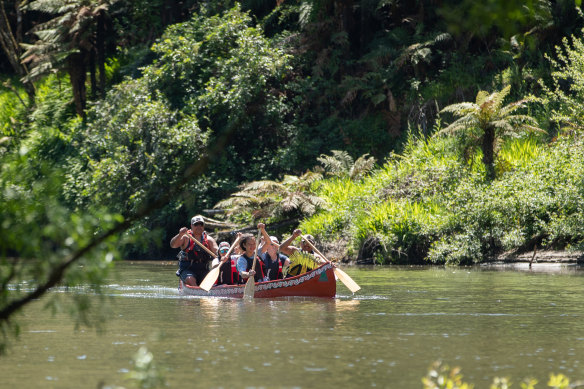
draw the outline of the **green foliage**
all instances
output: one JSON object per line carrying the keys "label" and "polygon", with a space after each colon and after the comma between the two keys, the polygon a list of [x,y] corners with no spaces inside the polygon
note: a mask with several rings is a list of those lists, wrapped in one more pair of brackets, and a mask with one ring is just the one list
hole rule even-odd
{"label": "green foliage", "polygon": [[[205,153],[204,148],[208,137],[200,131],[196,118],[185,116],[170,109],[164,99],[149,99],[147,87],[142,79],[120,84],[90,112],[87,125],[77,127],[74,141],[80,152],[68,159],[66,181],[64,185],[67,200],[79,210],[91,204],[98,204],[125,215],[134,214],[147,203],[164,195],[169,188],[178,184],[186,170]],[[178,197],[136,229],[149,230],[168,226],[175,216],[176,209],[182,206]],[[155,240],[137,252],[147,252],[156,247]],[[194,194],[201,190],[195,186],[190,188]]]}
{"label": "green foliage", "polygon": [[346,176],[352,180],[360,180],[372,170],[375,164],[375,158],[371,157],[367,154],[361,156],[355,162],[353,159],[346,151],[337,150],[333,150],[330,156],[324,154],[317,158],[317,159],[322,165],[327,175],[331,176],[344,177]]}
{"label": "green foliage", "polygon": [[218,15],[209,15],[204,12],[195,16],[188,22],[172,26],[152,48],[159,57],[153,65],[144,70],[144,74],[152,89],[162,91],[173,108],[180,108],[184,113],[197,116],[202,130],[213,130],[213,142],[236,130],[238,138],[232,142],[235,152],[226,156],[231,166],[243,165],[242,170],[262,171],[265,175],[277,171],[278,164],[272,157],[282,145],[288,142],[289,135],[282,121],[287,108],[284,104],[284,96],[277,90],[288,69],[289,56],[265,38],[259,28],[250,27],[251,18],[237,7]]}
{"label": "green foliage", "polygon": [[497,140],[507,137],[517,137],[523,132],[545,132],[538,125],[535,119],[528,115],[518,114],[514,112],[524,107],[525,99],[503,106],[503,102],[510,91],[510,86],[507,86],[500,91],[491,93],[481,91],[477,94],[475,103],[466,102],[449,105],[441,111],[451,113],[458,117],[453,123],[435,134],[438,135],[455,135],[462,132],[465,137],[472,139],[475,146],[480,146],[483,154],[483,162],[487,170],[487,178],[492,180],[495,176],[495,170],[496,144]]}
{"label": "green foliage", "polygon": [[301,176],[286,175],[281,182],[265,180],[251,182],[242,186],[240,191],[233,194],[227,199],[223,200],[216,204],[214,208],[226,209],[229,216],[236,216],[242,214],[250,214],[254,219],[267,218],[272,220],[287,217],[310,216],[325,205],[321,198],[313,194],[313,187],[315,182],[322,178],[321,174],[309,171]]}
{"label": "green foliage", "polygon": [[462,381],[463,375],[459,372],[462,370],[458,367],[451,368],[446,365],[443,365],[440,361],[436,362],[429,368],[428,373],[422,380],[425,389],[470,389],[474,388],[474,385],[466,383]]}
{"label": "green foliage", "polygon": [[[21,136],[25,129],[24,124],[24,120],[26,112],[26,107],[23,103],[26,97],[23,89],[12,87],[10,79],[3,82],[8,84],[9,88],[4,86],[0,88],[0,150],[1,150],[9,145],[10,140],[14,141]],[[18,95],[18,97],[14,96],[15,91]]]}
{"label": "green foliage", "polygon": [[72,101],[72,90],[66,85],[70,82],[68,76],[64,76],[59,74],[53,74],[36,83],[36,102],[35,107],[30,116],[31,123],[30,128],[32,130],[42,131],[49,128],[58,129],[65,129],[69,120],[76,115]]}
{"label": "green foliage", "polygon": [[[455,367],[451,368],[440,361],[436,361],[430,367],[426,376],[422,380],[425,389],[472,389],[475,385],[464,382],[460,367]],[[582,385],[579,381],[571,385],[569,378],[562,374],[555,374],[551,373],[546,387],[557,389],[565,389]],[[509,389],[512,385],[511,379],[504,377],[495,377],[492,384],[490,385],[490,389]],[[526,378],[520,384],[521,389],[534,389],[538,382],[535,378]]]}
{"label": "green foliage", "polygon": [[333,179],[320,181],[316,194],[326,201],[327,207],[301,223],[301,228],[307,232],[329,240],[348,239],[350,252],[359,252],[359,259],[374,258],[377,262],[410,263],[425,260],[436,263],[467,264],[485,261],[504,251],[515,250],[532,250],[534,245],[552,248],[580,248],[584,246],[584,231],[581,227],[584,217],[581,211],[584,207],[584,182],[577,172],[583,170],[584,148],[581,141],[564,137],[545,149],[532,138],[510,140],[503,144],[500,165],[501,176],[493,182],[485,181],[481,172],[474,172],[459,156],[455,141],[448,138],[431,138],[427,140],[410,137],[402,154],[393,156],[387,163],[361,182]]}
{"label": "green foliage", "polygon": [[142,346],[139,349],[133,357],[134,369],[127,374],[128,379],[132,380],[136,387],[143,389],[151,389],[166,386],[166,380],[161,369],[155,363],[153,355],[146,347]]}
{"label": "green foliage", "polygon": [[562,39],[562,46],[556,48],[557,59],[547,57],[552,66],[552,79],[549,86],[542,82],[541,85],[545,94],[538,99],[551,115],[551,120],[559,124],[563,131],[576,131],[580,132],[584,126],[584,115],[581,108],[584,101],[584,40],[576,36],[571,36],[570,39],[566,38]]}
{"label": "green foliage", "polygon": [[[44,290],[45,285],[55,286],[55,281],[66,287],[84,285],[67,305],[77,325],[98,326],[103,318],[90,315],[87,291],[99,292],[102,282],[112,265],[112,260],[117,257],[117,237],[106,240],[92,251],[86,253],[72,266],[62,274],[58,272],[72,257],[89,244],[96,234],[103,232],[122,220],[119,216],[97,206],[90,206],[82,212],[71,211],[62,201],[63,172],[36,160],[36,150],[23,146],[18,153],[2,157],[0,172],[0,213],[1,217],[0,230],[0,323],[2,335],[0,342],[0,350],[4,350],[10,335],[17,331],[18,321],[7,320],[11,306],[37,290]],[[54,294],[44,302],[55,310],[62,306],[60,294]]]}

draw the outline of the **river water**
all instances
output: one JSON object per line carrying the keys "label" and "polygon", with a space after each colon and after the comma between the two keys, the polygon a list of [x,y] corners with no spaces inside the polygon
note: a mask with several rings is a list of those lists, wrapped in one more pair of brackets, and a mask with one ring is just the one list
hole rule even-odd
{"label": "river water", "polygon": [[[178,295],[174,262],[118,262],[105,290],[110,312],[103,334],[83,327],[76,331],[67,313],[52,314],[39,302],[25,310],[20,338],[11,345],[8,355],[0,357],[0,388],[64,388],[133,387],[126,374],[133,369],[132,357],[142,345],[152,352],[158,370],[170,387],[227,388],[297,388],[338,387],[423,388],[421,381],[434,361],[461,367],[464,381],[476,384],[474,388],[488,388],[494,377],[509,377],[517,388],[525,377],[535,377],[545,388],[550,373],[562,373],[575,381],[584,377],[584,268],[574,265],[535,264],[532,270],[523,265],[516,268],[370,267],[347,267],[343,268],[363,289],[353,296],[339,281],[336,299],[295,298],[247,301],[215,298],[182,297]],[[52,293],[73,293],[58,290]]]}

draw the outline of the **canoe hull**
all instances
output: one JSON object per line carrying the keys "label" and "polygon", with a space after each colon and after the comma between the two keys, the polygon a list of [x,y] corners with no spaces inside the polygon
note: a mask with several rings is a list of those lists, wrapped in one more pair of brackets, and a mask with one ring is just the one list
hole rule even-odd
{"label": "canoe hull", "polygon": [[[296,296],[332,298],[336,296],[336,282],[333,267],[329,262],[319,267],[306,273],[293,277],[275,281],[259,282],[255,284],[255,289],[254,298],[272,298]],[[208,292],[198,287],[188,286],[179,281],[179,292],[183,295],[206,296],[238,298],[243,298],[245,284],[239,285],[222,285],[214,287]]]}

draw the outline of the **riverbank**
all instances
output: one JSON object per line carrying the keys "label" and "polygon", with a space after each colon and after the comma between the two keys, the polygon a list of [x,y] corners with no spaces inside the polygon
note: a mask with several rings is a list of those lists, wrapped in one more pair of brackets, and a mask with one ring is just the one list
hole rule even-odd
{"label": "riverbank", "polygon": [[504,253],[497,257],[495,262],[502,263],[521,263],[525,262],[530,263],[584,263],[584,251],[548,250],[536,250],[536,252],[532,251],[521,253],[520,254],[511,252]]}
{"label": "riverbank", "polygon": [[[584,251],[552,250],[537,250],[518,253],[515,251],[510,251],[500,254],[492,261],[485,262],[485,264],[514,264],[529,263],[534,264],[541,263],[562,264],[579,263],[584,264]],[[348,251],[348,239],[340,239],[336,241],[322,244],[322,250],[326,257],[331,260],[343,263],[357,264],[361,265],[366,264],[374,264],[374,259],[363,255],[363,250],[353,257]]]}

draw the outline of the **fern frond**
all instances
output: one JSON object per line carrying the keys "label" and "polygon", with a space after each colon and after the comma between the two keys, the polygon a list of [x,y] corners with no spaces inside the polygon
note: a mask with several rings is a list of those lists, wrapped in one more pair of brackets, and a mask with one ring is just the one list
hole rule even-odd
{"label": "fern frond", "polygon": [[277,191],[281,191],[285,189],[283,185],[275,181],[267,180],[262,180],[260,181],[254,181],[247,184],[243,187],[242,191],[257,191],[262,192]]}
{"label": "fern frond", "polygon": [[475,101],[476,105],[479,106],[483,104],[489,97],[489,93],[486,91],[480,90],[477,94]]}
{"label": "fern frond", "polygon": [[65,4],[65,0],[35,0],[37,1],[32,1],[22,7],[23,9],[37,11],[45,13],[49,13],[54,14]]}
{"label": "fern frond", "polygon": [[299,181],[301,182],[300,188],[306,188],[310,187],[311,184],[317,181],[322,179],[322,174],[318,172],[314,172],[309,170],[299,177]]}
{"label": "fern frond", "polygon": [[498,110],[501,105],[502,105],[504,100],[509,93],[511,88],[510,84],[500,91],[496,92],[494,92],[489,96],[489,100],[493,102],[495,109]]}
{"label": "fern frond", "polygon": [[447,42],[452,40],[452,35],[448,33],[440,33],[433,39],[434,43],[440,43]]}
{"label": "fern frond", "polygon": [[450,105],[444,108],[439,112],[442,113],[452,113],[457,116],[461,116],[473,111],[477,110],[479,109],[479,105],[474,103],[466,102],[462,102],[464,103],[459,103]]}
{"label": "fern frond", "polygon": [[355,162],[352,168],[350,169],[349,176],[351,180],[358,180],[364,177],[372,170],[376,163],[376,159],[367,153],[358,158]]}
{"label": "fern frond", "polygon": [[316,259],[316,257],[308,253],[296,251],[289,257],[291,267],[295,265],[299,265],[306,266],[307,270],[311,270],[318,267],[318,262]]}

